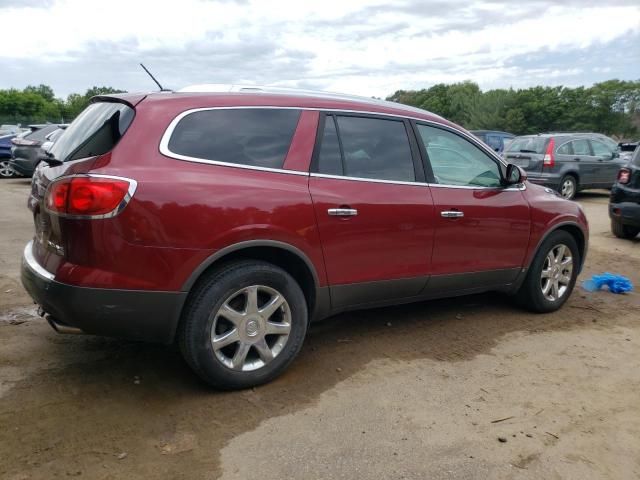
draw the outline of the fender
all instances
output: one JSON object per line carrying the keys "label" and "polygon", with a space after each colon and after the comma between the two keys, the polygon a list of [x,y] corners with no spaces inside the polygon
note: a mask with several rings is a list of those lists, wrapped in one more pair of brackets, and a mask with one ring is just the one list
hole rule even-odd
{"label": "fender", "polygon": [[561,222],[553,224],[541,237],[534,249],[529,252],[526,263],[523,268],[529,268],[533,260],[541,245],[552,233],[565,226],[577,227],[582,233],[584,240],[584,248],[580,260],[580,264],[578,268],[578,273],[580,273],[584,264],[586,257],[588,246],[588,233],[578,222],[572,221],[561,221]]}
{"label": "fender", "polygon": [[248,248],[255,247],[270,247],[279,248],[288,251],[303,260],[312,274],[316,292],[319,288],[319,282],[317,273],[313,264],[306,254],[298,248],[287,243],[271,240],[249,240],[236,243],[223,248],[217,251],[205,259],[191,274],[183,285],[180,291],[189,292],[192,287],[203,272],[216,261],[225,256],[231,253]]}

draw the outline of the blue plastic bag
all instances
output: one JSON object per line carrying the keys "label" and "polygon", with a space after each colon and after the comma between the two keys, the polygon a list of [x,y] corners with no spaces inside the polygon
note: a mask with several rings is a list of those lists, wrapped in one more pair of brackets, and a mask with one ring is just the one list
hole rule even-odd
{"label": "blue plastic bag", "polygon": [[599,275],[593,275],[591,279],[585,281],[581,284],[585,290],[592,292],[601,289],[605,284],[612,293],[620,294],[632,291],[633,289],[633,284],[628,278],[621,275],[617,275],[606,272]]}

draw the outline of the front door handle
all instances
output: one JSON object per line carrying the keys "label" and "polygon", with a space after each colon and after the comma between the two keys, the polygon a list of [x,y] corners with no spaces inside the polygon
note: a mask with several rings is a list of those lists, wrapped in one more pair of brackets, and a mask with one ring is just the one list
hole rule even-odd
{"label": "front door handle", "polygon": [[445,218],[460,218],[464,217],[464,213],[460,211],[452,210],[450,211],[441,211],[441,216]]}
{"label": "front door handle", "polygon": [[329,216],[343,216],[347,217],[352,216],[356,216],[358,213],[357,209],[349,208],[331,208],[327,211]]}

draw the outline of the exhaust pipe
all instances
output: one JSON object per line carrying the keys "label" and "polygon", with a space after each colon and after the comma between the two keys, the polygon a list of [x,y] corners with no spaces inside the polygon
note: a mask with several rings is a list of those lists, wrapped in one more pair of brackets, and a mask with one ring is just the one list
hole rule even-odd
{"label": "exhaust pipe", "polygon": [[60,334],[85,334],[85,332],[78,328],[59,323],[50,315],[46,315],[46,320],[55,331]]}

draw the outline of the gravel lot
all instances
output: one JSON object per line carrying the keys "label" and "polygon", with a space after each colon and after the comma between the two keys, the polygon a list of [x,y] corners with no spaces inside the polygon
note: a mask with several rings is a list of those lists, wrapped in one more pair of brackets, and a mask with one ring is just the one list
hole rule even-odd
{"label": "gravel lot", "polygon": [[[640,478],[640,293],[618,296],[606,292],[588,293],[578,287],[564,309],[551,315],[535,315],[518,310],[503,296],[491,294],[339,315],[313,327],[301,355],[285,375],[269,385],[243,392],[221,393],[203,387],[172,348],[95,337],[57,335],[40,319],[18,280],[21,250],[32,234],[33,226],[26,204],[29,180],[15,179],[0,182],[0,394],[0,479],[83,477],[93,479],[130,478],[239,479],[268,478],[343,479],[374,478],[441,479]],[[588,192],[577,198],[587,209],[592,237],[583,278],[606,271],[625,274],[640,286],[640,239],[622,242],[610,234],[607,213],[607,192]]]}

